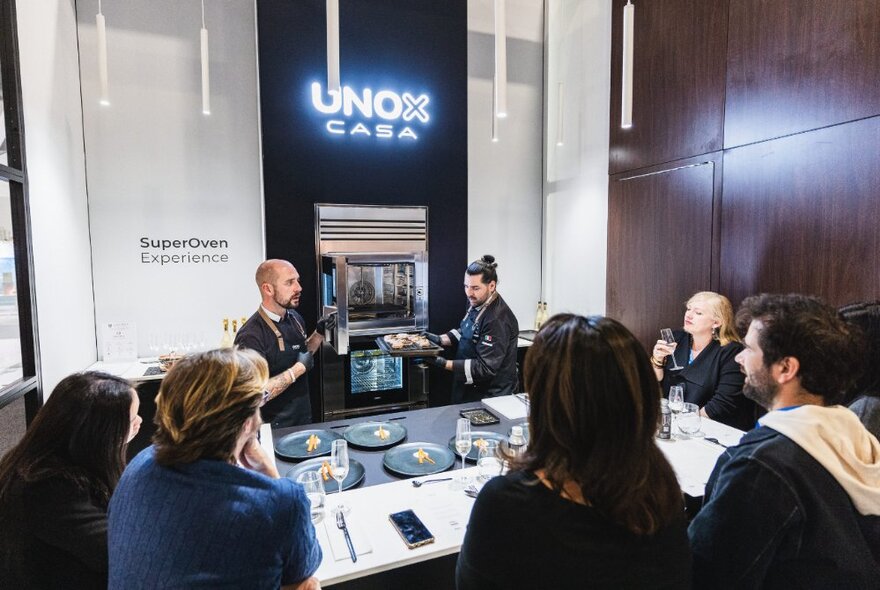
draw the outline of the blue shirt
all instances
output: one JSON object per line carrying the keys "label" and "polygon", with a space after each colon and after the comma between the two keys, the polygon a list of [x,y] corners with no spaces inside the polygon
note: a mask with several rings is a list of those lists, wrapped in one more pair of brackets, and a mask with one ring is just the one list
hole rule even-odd
{"label": "blue shirt", "polygon": [[277,588],[283,584],[296,583],[312,575],[320,564],[322,555],[310,517],[309,503],[301,486],[287,479],[274,479],[218,460],[203,460],[170,468],[156,464],[154,447],[148,447],[128,465],[110,502],[108,518],[109,588],[166,588],[199,587],[222,588]]}

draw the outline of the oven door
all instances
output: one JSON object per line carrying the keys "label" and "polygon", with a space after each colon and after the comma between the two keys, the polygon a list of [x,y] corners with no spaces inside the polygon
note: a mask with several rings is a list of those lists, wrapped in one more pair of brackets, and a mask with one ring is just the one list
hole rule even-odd
{"label": "oven door", "polygon": [[344,403],[346,410],[365,407],[407,402],[409,398],[408,390],[410,365],[409,359],[391,356],[380,349],[371,341],[356,341],[351,344],[349,353],[345,360],[345,382]]}
{"label": "oven door", "polygon": [[322,255],[321,273],[322,313],[338,313],[337,327],[329,334],[328,341],[337,354],[348,354],[350,338],[365,336],[376,336],[388,333],[422,331],[427,329],[428,302],[427,293],[427,253],[391,254],[382,253],[368,254],[340,254]]}

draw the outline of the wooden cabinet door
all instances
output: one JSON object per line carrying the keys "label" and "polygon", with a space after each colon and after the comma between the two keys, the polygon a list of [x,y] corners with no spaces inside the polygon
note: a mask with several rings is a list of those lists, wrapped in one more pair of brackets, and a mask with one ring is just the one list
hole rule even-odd
{"label": "wooden cabinet door", "polygon": [[730,6],[724,145],[729,148],[880,114],[880,7],[877,0],[800,0],[794,1],[732,0]]}
{"label": "wooden cabinet door", "polygon": [[722,146],[727,16],[728,0],[654,0],[634,2],[633,126],[627,129],[621,129],[622,30],[624,0],[614,0],[612,15],[612,54],[610,122],[610,174],[632,170],[719,150]]}
{"label": "wooden cabinet door", "polygon": [[724,198],[720,249],[721,285],[736,306],[746,296],[762,292],[798,292],[822,296],[830,303],[836,305],[880,297],[880,231],[880,160],[876,155],[880,137],[880,116],[864,120],[725,151],[723,189]]}
{"label": "wooden cabinet door", "polygon": [[623,322],[649,350],[659,336],[659,329],[665,327],[680,328],[683,322],[684,304],[693,293],[711,289],[714,283],[716,249],[713,236],[717,234],[715,195],[720,184],[720,155],[716,154],[679,163],[672,167],[654,169],[638,175],[618,175],[611,178],[609,190],[609,225],[607,275],[607,315]]}

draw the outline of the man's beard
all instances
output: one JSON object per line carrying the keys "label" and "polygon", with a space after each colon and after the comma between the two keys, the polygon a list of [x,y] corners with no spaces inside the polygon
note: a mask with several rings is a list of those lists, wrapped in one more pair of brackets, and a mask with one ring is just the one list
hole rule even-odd
{"label": "man's beard", "polygon": [[770,410],[779,388],[779,385],[771,377],[769,370],[763,368],[760,372],[754,373],[748,376],[743,386],[743,395],[755,402],[765,409]]}
{"label": "man's beard", "polygon": [[279,306],[285,309],[293,309],[297,308],[299,304],[299,300],[295,297],[291,297],[287,302],[279,301],[276,297],[275,301]]}

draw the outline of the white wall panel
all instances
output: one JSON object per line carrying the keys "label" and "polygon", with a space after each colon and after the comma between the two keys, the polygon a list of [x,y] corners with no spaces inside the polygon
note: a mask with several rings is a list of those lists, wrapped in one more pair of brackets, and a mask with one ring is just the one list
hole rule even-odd
{"label": "white wall panel", "polygon": [[31,211],[37,316],[39,326],[42,384],[46,395],[67,374],[85,368],[96,360],[90,250],[76,30],[76,16],[73,3],[68,0],[29,0],[16,2],[17,8],[27,165]]}

